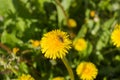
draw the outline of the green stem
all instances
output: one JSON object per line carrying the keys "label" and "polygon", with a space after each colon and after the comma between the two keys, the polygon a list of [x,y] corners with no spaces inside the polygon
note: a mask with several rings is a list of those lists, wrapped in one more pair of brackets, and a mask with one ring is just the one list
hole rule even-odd
{"label": "green stem", "polygon": [[18,71],[17,73],[16,69],[14,69],[11,65],[9,68],[14,74],[18,75]]}
{"label": "green stem", "polygon": [[104,52],[105,55],[114,51],[120,50],[117,48],[113,48],[115,49],[110,49]]}
{"label": "green stem", "polygon": [[71,80],[74,80],[74,75],[72,69],[69,64],[67,59],[64,57],[61,59],[67,69],[68,72],[70,76]]}

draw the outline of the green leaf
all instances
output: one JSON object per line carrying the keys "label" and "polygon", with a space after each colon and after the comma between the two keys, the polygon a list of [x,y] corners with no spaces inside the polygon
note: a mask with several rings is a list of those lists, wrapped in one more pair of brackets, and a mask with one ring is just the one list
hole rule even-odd
{"label": "green leaf", "polygon": [[112,25],[115,20],[114,16],[113,18],[110,19],[103,23],[103,27],[102,28],[104,31],[110,29]]}
{"label": "green leaf", "polygon": [[6,13],[7,11],[8,13],[8,9],[9,10],[13,12],[15,11],[15,9],[12,3],[12,0],[0,0],[0,15],[4,16]]}
{"label": "green leaf", "polygon": [[79,31],[78,34],[75,39],[83,37],[85,37],[86,33],[87,33],[87,29],[86,25],[83,25]]}
{"label": "green leaf", "polygon": [[116,18],[112,18],[107,21],[102,25],[102,29],[103,29],[99,39],[97,42],[96,48],[97,50],[101,50],[103,47],[107,46],[107,44],[109,40],[110,36],[109,37],[110,33],[110,30],[108,30],[112,27],[111,26],[113,23],[115,19]]}
{"label": "green leaf", "polygon": [[28,73],[28,66],[23,62],[22,62],[19,67],[21,68],[19,69],[23,72]]}
{"label": "green leaf", "polygon": [[110,0],[101,0],[98,5],[100,9],[101,8],[103,10],[105,10],[108,6],[110,4]]}
{"label": "green leaf", "polygon": [[72,0],[63,0],[62,3],[61,3],[65,10],[68,10],[70,6]]}
{"label": "green leaf", "polygon": [[110,38],[109,34],[110,36],[110,32],[106,30],[106,31],[102,33],[98,41],[97,40],[96,48],[97,50],[101,50],[103,47],[107,46],[108,40],[109,42],[109,36]]}
{"label": "green leaf", "polygon": [[23,31],[21,32],[25,31],[25,27],[26,29],[25,25],[26,27],[25,22],[22,18],[18,18],[18,22],[16,24],[17,28],[21,31]]}
{"label": "green leaf", "polygon": [[9,34],[11,33],[7,33],[7,31],[4,31],[1,36],[1,42],[4,43],[10,44],[10,45],[14,46],[15,44],[19,44],[23,43],[21,40],[16,37],[14,33]]}
{"label": "green leaf", "polygon": [[95,24],[94,27],[91,32],[93,35],[96,35],[98,31],[100,28],[100,23],[99,22]]}
{"label": "green leaf", "polygon": [[87,47],[82,53],[83,58],[84,57],[88,57],[91,53],[93,49],[93,47],[91,43],[87,41]]}
{"label": "green leaf", "polygon": [[[62,21],[66,19],[66,16],[61,8],[57,3],[56,5],[58,16],[58,23],[59,27],[61,27],[61,23],[64,22]],[[69,9],[71,2],[71,0],[63,0],[61,3],[62,6],[66,14],[67,14],[67,10]],[[68,16],[67,15],[67,17],[68,17]]]}
{"label": "green leaf", "polygon": [[58,24],[60,28],[61,26],[62,21],[66,18],[65,17],[64,14],[61,8],[57,5],[56,5],[58,17]]}

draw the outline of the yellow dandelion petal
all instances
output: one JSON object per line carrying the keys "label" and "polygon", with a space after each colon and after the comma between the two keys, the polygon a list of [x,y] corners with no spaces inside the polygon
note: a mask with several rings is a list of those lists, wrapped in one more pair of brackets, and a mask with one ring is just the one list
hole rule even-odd
{"label": "yellow dandelion petal", "polygon": [[73,19],[68,19],[68,27],[73,28],[77,26],[77,24],[75,20]]}
{"label": "yellow dandelion petal", "polygon": [[18,79],[21,80],[35,80],[32,76],[28,74],[29,75],[22,74],[22,76]]}
{"label": "yellow dandelion petal", "polygon": [[43,38],[41,40],[41,48],[42,52],[46,58],[54,59],[59,58],[63,58],[71,47],[71,45],[70,47],[71,42],[68,37],[67,33],[59,30],[54,30],[49,32],[45,34],[44,34]]}
{"label": "yellow dandelion petal", "polygon": [[51,80],[65,80],[64,77],[56,77]]}
{"label": "yellow dandelion petal", "polygon": [[115,28],[112,33],[111,36],[112,41],[115,46],[116,44],[116,47],[120,47],[120,25],[117,24],[115,27]]}
{"label": "yellow dandelion petal", "polygon": [[85,50],[87,46],[87,42],[84,40],[86,39],[80,38],[78,39],[77,39],[73,42],[73,46],[77,51],[81,51]]}
{"label": "yellow dandelion petal", "polygon": [[98,73],[98,70],[94,64],[90,62],[81,62],[78,66],[76,70],[77,74],[80,78],[80,79],[85,80],[94,80],[96,77]]}
{"label": "yellow dandelion petal", "polygon": [[19,48],[15,47],[15,49],[14,47],[12,51],[15,55],[19,50]]}

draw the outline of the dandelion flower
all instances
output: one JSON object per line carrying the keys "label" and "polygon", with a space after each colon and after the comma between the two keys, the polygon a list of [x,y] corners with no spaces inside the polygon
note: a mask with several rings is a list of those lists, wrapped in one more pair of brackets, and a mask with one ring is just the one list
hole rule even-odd
{"label": "dandelion flower", "polygon": [[54,30],[49,32],[45,34],[44,34],[43,38],[41,40],[41,48],[42,52],[46,58],[54,59],[59,58],[63,58],[71,47],[71,45],[70,47],[71,42],[68,37],[69,37],[66,32],[65,32],[58,30]]}
{"label": "dandelion flower", "polygon": [[73,19],[68,19],[68,27],[73,28],[77,26],[77,24],[75,20]]}
{"label": "dandelion flower", "polygon": [[73,42],[73,44],[74,48],[78,51],[82,51],[86,49],[87,45],[87,41],[86,43],[85,39],[81,38],[77,39]]}
{"label": "dandelion flower", "polygon": [[94,17],[96,13],[93,9],[90,13],[90,16],[93,17]]}
{"label": "dandelion flower", "polygon": [[98,70],[94,64],[90,62],[81,62],[78,66],[76,70],[77,74],[80,78],[80,79],[85,80],[94,80],[96,77],[98,73]]}
{"label": "dandelion flower", "polygon": [[22,76],[17,80],[36,80],[32,77],[30,76],[32,75],[28,75],[22,74]]}
{"label": "dandelion flower", "polygon": [[116,47],[120,47],[120,25],[117,24],[115,27],[115,28],[112,33],[111,36],[112,41],[115,46],[116,44]]}
{"label": "dandelion flower", "polygon": [[40,45],[40,41],[36,40],[30,40],[30,42],[31,42],[33,47],[39,47]]}
{"label": "dandelion flower", "polygon": [[15,47],[15,49],[14,47],[12,51],[15,55],[19,50],[19,48]]}
{"label": "dandelion flower", "polygon": [[51,80],[65,80],[64,77],[56,77]]}

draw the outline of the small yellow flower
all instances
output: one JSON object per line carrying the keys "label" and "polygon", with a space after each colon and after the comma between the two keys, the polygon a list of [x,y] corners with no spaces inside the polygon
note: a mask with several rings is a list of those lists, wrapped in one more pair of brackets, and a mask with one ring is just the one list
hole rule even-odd
{"label": "small yellow flower", "polygon": [[51,80],[65,80],[64,77],[56,77]]}
{"label": "small yellow flower", "polygon": [[68,19],[68,27],[73,28],[77,26],[77,24],[75,20],[73,19]]}
{"label": "small yellow flower", "polygon": [[41,48],[42,52],[46,58],[54,59],[59,58],[64,58],[62,57],[66,56],[66,53],[68,53],[68,50],[72,47],[70,46],[71,42],[68,37],[69,37],[66,32],[64,32],[60,30],[54,30],[49,32],[45,34],[44,34],[43,38],[41,40]]}
{"label": "small yellow flower", "polygon": [[40,41],[36,40],[30,40],[30,42],[31,42],[33,47],[39,47],[40,45]]}
{"label": "small yellow flower", "polygon": [[19,48],[15,47],[15,49],[14,47],[12,51],[15,55],[19,50]]}
{"label": "small yellow flower", "polygon": [[111,36],[112,41],[115,46],[116,44],[116,47],[120,47],[120,25],[117,24],[115,27],[115,28],[112,33]]}
{"label": "small yellow flower", "polygon": [[28,74],[29,75],[22,74],[22,76],[18,79],[21,80],[35,80],[32,76]]}
{"label": "small yellow flower", "polygon": [[80,78],[80,79],[85,80],[94,80],[96,77],[98,73],[98,70],[94,64],[90,62],[81,62],[78,66],[76,70],[77,74]]}
{"label": "small yellow flower", "polygon": [[78,38],[80,39],[76,39],[73,43],[73,47],[78,51],[82,51],[85,50],[87,46],[87,42],[82,38]]}
{"label": "small yellow flower", "polygon": [[93,17],[94,17],[96,13],[93,9],[90,13],[90,16]]}

